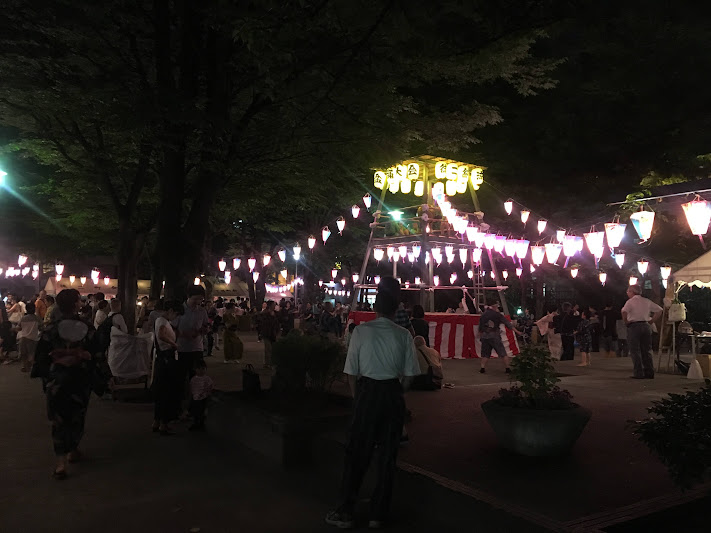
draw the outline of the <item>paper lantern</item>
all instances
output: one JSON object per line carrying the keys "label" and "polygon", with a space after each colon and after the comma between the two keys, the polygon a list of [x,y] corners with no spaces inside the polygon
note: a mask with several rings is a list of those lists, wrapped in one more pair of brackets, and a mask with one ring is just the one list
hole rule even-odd
{"label": "paper lantern", "polygon": [[572,278],[576,278],[578,274],[579,270],[577,267],[574,267],[570,269],[570,273]]}
{"label": "paper lantern", "polygon": [[407,254],[407,246],[405,245],[400,245],[398,248],[398,249],[400,256],[404,258]]}
{"label": "paper lantern", "polygon": [[663,265],[665,266],[660,267],[660,273],[663,280],[667,280],[670,276],[672,268],[668,265]]}
{"label": "paper lantern", "polygon": [[460,248],[458,251],[460,261],[464,267],[466,263],[468,255],[468,250],[465,248]]}
{"label": "paper lantern", "polygon": [[503,270],[505,271],[502,271],[502,275],[505,281],[506,280],[508,279],[508,275],[509,275],[507,270]]}
{"label": "paper lantern", "polygon": [[32,277],[35,281],[37,279],[39,275],[39,271],[32,270]]}
{"label": "paper lantern", "polygon": [[370,209],[372,201],[372,198],[370,194],[368,193],[366,193],[363,197],[363,201],[366,208],[368,210]]}
{"label": "paper lantern", "polygon": [[268,266],[271,260],[271,258],[270,254],[264,254],[262,261],[264,267]]}
{"label": "paper lantern", "polygon": [[596,259],[600,259],[604,252],[604,240],[605,232],[590,232],[584,234],[585,240],[588,248],[591,253]]}
{"label": "paper lantern", "polygon": [[516,273],[517,277],[521,277],[523,270],[522,268],[518,267],[516,269]]}
{"label": "paper lantern", "polygon": [[345,227],[346,223],[344,216],[340,216],[336,221],[337,228],[339,232],[339,235],[342,235],[342,233]]}
{"label": "paper lantern", "polygon": [[638,211],[629,216],[637,233],[642,241],[646,241],[650,238],[653,226],[655,214],[653,211]]}
{"label": "paper lantern", "polygon": [[525,209],[523,210],[522,210],[520,214],[522,223],[525,225],[526,224],[528,220],[531,212]]}
{"label": "paper lantern", "polygon": [[456,273],[452,273],[450,276],[450,283],[452,286],[455,282],[457,278],[457,274]]}
{"label": "paper lantern", "polygon": [[73,275],[70,275],[69,277],[70,283],[70,285],[74,285],[73,284],[76,279],[77,278]]}
{"label": "paper lantern", "polygon": [[435,275],[433,278],[433,282],[435,286],[439,286],[440,281],[438,276]]}
{"label": "paper lantern", "polygon": [[562,244],[556,243],[545,243],[545,252],[547,260],[549,264],[555,264],[560,256],[563,247]]}
{"label": "paper lantern", "polygon": [[608,246],[611,248],[615,248],[619,246],[624,235],[626,227],[626,224],[622,224],[614,222],[612,223],[605,223],[605,234],[606,232]]}
{"label": "paper lantern", "polygon": [[506,237],[501,235],[497,235],[495,238],[494,245],[494,250],[498,253],[502,254],[503,253],[506,241]]}
{"label": "paper lantern", "polygon": [[256,258],[252,257],[248,259],[248,267],[250,272],[252,272],[253,271],[255,267],[257,262]]}
{"label": "paper lantern", "polygon": [[388,188],[390,192],[394,194],[399,192],[400,182],[395,179],[389,179],[388,182]]}
{"label": "paper lantern", "polygon": [[420,285],[421,283],[421,278],[419,277],[415,277],[414,283],[417,285]]}
{"label": "paper lantern", "polygon": [[508,200],[504,202],[504,208],[508,216],[512,214],[513,206],[513,201],[512,199],[508,199]]}
{"label": "paper lantern", "polygon": [[493,269],[490,273],[490,276],[492,280],[495,280],[495,276],[496,277],[494,272]]}
{"label": "paper lantern", "polygon": [[253,282],[256,283],[259,277],[260,273],[257,271],[253,272],[252,271]]}
{"label": "paper lantern", "polygon": [[414,192],[415,196],[420,197],[424,195],[425,186],[424,182],[425,181],[419,180],[415,182],[414,187]]}
{"label": "paper lantern", "polygon": [[321,287],[323,286],[323,280],[319,279],[318,283],[320,288]]}
{"label": "paper lantern", "polygon": [[706,234],[708,232],[709,224],[711,221],[711,208],[705,200],[695,200],[681,205],[690,228],[693,235],[701,236]]}
{"label": "paper lantern", "polygon": [[442,197],[443,196],[445,192],[444,183],[442,182],[436,182],[432,187],[432,194],[434,198]]}
{"label": "paper lantern", "polygon": [[328,226],[324,226],[322,229],[322,238],[324,245],[330,236],[331,234],[330,228],[329,230]]}
{"label": "paper lantern", "polygon": [[98,269],[94,268],[95,269],[92,269],[91,275],[92,279],[94,279],[98,280],[100,273]]}
{"label": "paper lantern", "polygon": [[542,264],[545,256],[545,248],[542,246],[531,246],[531,259],[534,265],[538,266]]}
{"label": "paper lantern", "polygon": [[22,274],[22,276],[27,276],[27,273],[28,275],[30,271],[30,267],[27,266],[23,268],[21,272]]}
{"label": "paper lantern", "polygon": [[285,269],[280,271],[280,274],[284,279],[286,282],[288,275],[288,271]]}
{"label": "paper lantern", "polygon": [[454,247],[451,245],[446,245],[445,248],[445,253],[447,256],[454,255]]}
{"label": "paper lantern", "polygon": [[60,276],[60,280],[63,273],[64,269],[64,265],[60,262],[58,262],[55,266],[55,268],[56,274]]}
{"label": "paper lantern", "polygon": [[607,274],[604,272],[600,272],[599,275],[599,279],[602,285],[604,286],[606,282]]}
{"label": "paper lantern", "polygon": [[644,276],[647,272],[649,263],[646,259],[642,258],[637,263],[637,267],[640,274]]}
{"label": "paper lantern", "polygon": [[668,288],[668,281],[667,279],[663,279],[662,282],[662,284],[665,290],[666,289]]}
{"label": "paper lantern", "polygon": [[81,276],[83,277],[80,277],[80,281],[81,285],[84,285],[86,282],[87,278],[85,276]]}
{"label": "paper lantern", "polygon": [[494,247],[496,239],[496,235],[494,234],[487,233],[484,238],[484,245],[488,250],[492,250]]}
{"label": "paper lantern", "polygon": [[543,231],[545,231],[547,224],[547,220],[543,219],[539,219],[537,223],[537,228],[539,235],[543,233]]}
{"label": "paper lantern", "polygon": [[566,231],[564,230],[557,230],[556,233],[556,238],[558,241],[558,242],[562,244],[564,241],[566,235]]}
{"label": "paper lantern", "polygon": [[241,259],[237,258],[233,258],[233,270],[238,270],[241,264]]}
{"label": "paper lantern", "polygon": [[412,247],[412,251],[414,256],[416,259],[419,258],[419,257],[421,253],[421,246],[418,244],[414,244]]}
{"label": "paper lantern", "polygon": [[441,249],[437,246],[435,246],[435,247],[431,249],[432,256],[434,257],[440,255],[441,255]]}
{"label": "paper lantern", "polygon": [[341,284],[344,286],[346,285],[347,281],[345,277],[344,276],[341,280]]}
{"label": "paper lantern", "polygon": [[[57,282],[60,282],[62,278],[62,275],[60,274],[56,274],[55,278]],[[6,273],[6,277],[8,277],[10,270],[8,267],[8,272]]]}
{"label": "paper lantern", "polygon": [[454,260],[455,257],[453,253],[452,255],[447,255],[447,260],[448,264],[451,264]]}
{"label": "paper lantern", "polygon": [[636,285],[638,281],[638,278],[635,276],[630,276],[629,279],[629,285],[632,286],[632,285]]}
{"label": "paper lantern", "polygon": [[508,257],[515,257],[516,253],[516,248],[517,240],[513,239],[506,239],[504,247],[505,252]]}
{"label": "paper lantern", "polygon": [[529,247],[529,240],[520,239],[516,241],[516,255],[519,259],[523,259],[527,256]]}
{"label": "paper lantern", "polygon": [[484,244],[486,233],[480,232],[478,232],[474,234],[474,243],[476,247],[481,248]]}
{"label": "paper lantern", "polygon": [[471,270],[470,269],[467,273],[467,275],[469,279],[473,279],[474,275],[474,272]]}
{"label": "paper lantern", "polygon": [[530,273],[534,273],[536,269],[534,265],[532,264],[529,265]]}
{"label": "paper lantern", "polygon": [[359,274],[356,273],[352,275],[352,279],[353,283],[357,283],[359,279]]}
{"label": "paper lantern", "polygon": [[619,268],[622,268],[624,264],[625,260],[625,252],[623,251],[618,251],[615,255],[615,261]]}
{"label": "paper lantern", "polygon": [[407,258],[410,263],[414,263],[416,260],[416,259],[413,252],[411,251],[407,253]]}
{"label": "paper lantern", "polygon": [[467,237],[467,239],[470,243],[474,241],[475,234],[478,232],[478,228],[474,226],[467,225],[466,229],[465,230]]}
{"label": "paper lantern", "polygon": [[481,248],[474,248],[472,251],[472,261],[476,264],[480,263],[481,260],[482,250]]}
{"label": "paper lantern", "polygon": [[226,267],[226,262],[224,259],[220,259],[218,262],[218,267],[221,272],[225,272],[224,271]]}
{"label": "paper lantern", "polygon": [[34,264],[32,267],[32,271],[36,271],[38,272],[40,267],[39,264]]}
{"label": "paper lantern", "polygon": [[231,282],[231,272],[229,271],[225,271],[224,276],[225,283],[229,285]]}
{"label": "paper lantern", "polygon": [[22,254],[21,253],[18,257],[18,264],[19,266],[23,266],[27,261],[28,259],[26,255]]}
{"label": "paper lantern", "polygon": [[395,263],[396,263],[400,260],[401,256],[399,250],[394,250],[392,257],[392,261]]}
{"label": "paper lantern", "polygon": [[457,194],[457,182],[455,181],[447,181],[445,185],[445,190],[447,195],[449,196],[453,196]]}
{"label": "paper lantern", "polygon": [[282,248],[278,252],[278,257],[281,262],[285,262],[286,258],[286,250]]}
{"label": "paper lantern", "polygon": [[332,279],[336,280],[335,279],[338,273],[338,270],[336,269],[332,269],[331,273],[332,275]]}
{"label": "paper lantern", "polygon": [[569,235],[565,235],[563,242],[563,254],[568,258],[574,256],[578,251],[575,236]]}
{"label": "paper lantern", "polygon": [[374,259],[379,262],[383,259],[384,255],[384,250],[381,248],[377,248],[373,249]]}
{"label": "paper lantern", "polygon": [[406,179],[399,182],[400,186],[400,191],[405,194],[409,194],[412,190],[412,182]]}
{"label": "paper lantern", "polygon": [[199,277],[195,277],[194,280],[194,285],[196,286],[200,285],[200,279]]}
{"label": "paper lantern", "polygon": [[301,247],[299,243],[296,243],[294,246],[292,251],[293,251],[294,258],[297,262],[299,260],[301,252]]}
{"label": "paper lantern", "polygon": [[386,248],[388,260],[391,260],[395,251],[395,249],[393,246],[389,246]]}

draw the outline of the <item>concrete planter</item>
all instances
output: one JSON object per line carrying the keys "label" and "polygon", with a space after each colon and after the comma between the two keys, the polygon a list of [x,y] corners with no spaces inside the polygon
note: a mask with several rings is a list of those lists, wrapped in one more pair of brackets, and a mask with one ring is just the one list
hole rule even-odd
{"label": "concrete planter", "polygon": [[321,407],[310,405],[301,410],[294,403],[288,404],[288,399],[284,399],[286,409],[282,412],[276,411],[272,402],[263,402],[245,399],[240,393],[219,395],[216,402],[210,406],[207,423],[210,432],[248,447],[286,467],[308,464],[313,460],[313,440],[322,433],[346,425],[350,415],[350,408],[344,405],[330,404]]}
{"label": "concrete planter", "polygon": [[531,456],[553,456],[565,454],[570,450],[577,440],[591,417],[591,411],[579,406],[570,409],[558,410],[541,410],[509,407],[500,405],[494,400],[490,400],[482,404],[482,408],[501,445],[509,450],[522,455]]}

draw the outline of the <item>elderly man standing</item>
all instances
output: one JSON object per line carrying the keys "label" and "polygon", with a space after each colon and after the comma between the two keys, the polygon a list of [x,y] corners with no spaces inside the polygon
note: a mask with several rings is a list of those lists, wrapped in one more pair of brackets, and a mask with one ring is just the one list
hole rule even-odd
{"label": "elderly man standing", "polygon": [[627,340],[630,356],[633,362],[634,374],[631,378],[638,379],[654,379],[654,373],[653,360],[651,354],[652,329],[650,324],[658,320],[663,312],[662,308],[650,300],[641,296],[641,287],[632,284],[627,290],[628,299],[621,311],[622,317],[627,327]]}
{"label": "elderly man standing", "polygon": [[350,528],[354,526],[353,514],[358,492],[376,446],[379,450],[376,488],[371,498],[369,528],[381,528],[388,517],[396,465],[396,458],[402,432],[405,414],[405,405],[403,394],[420,371],[412,335],[394,322],[400,298],[400,286],[398,280],[386,276],[379,285],[375,305],[377,316],[375,320],[357,326],[352,334],[344,370],[348,377],[350,387],[354,397],[354,410],[346,452],[340,508],[326,514],[326,523],[342,528]]}

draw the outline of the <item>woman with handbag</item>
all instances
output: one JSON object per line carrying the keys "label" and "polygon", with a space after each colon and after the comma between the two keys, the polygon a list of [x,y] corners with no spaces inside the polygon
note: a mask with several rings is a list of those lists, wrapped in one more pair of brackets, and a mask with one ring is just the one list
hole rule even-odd
{"label": "woman with handbag", "polygon": [[183,388],[182,375],[177,355],[178,347],[176,340],[176,333],[171,324],[183,311],[183,303],[176,301],[164,303],[164,315],[156,318],[154,328],[156,343],[156,356],[154,362],[155,367],[152,387],[155,398],[154,420],[152,428],[153,432],[158,432],[162,435],[168,435],[172,434],[168,425],[170,421],[179,417]]}
{"label": "woman with handbag", "polygon": [[102,383],[93,356],[96,352],[93,327],[80,320],[78,314],[82,304],[79,292],[74,289],[64,289],[57,296],[56,301],[61,317],[45,329],[39,342],[31,377],[42,377],[47,399],[48,417],[52,424],[52,439],[57,461],[53,476],[56,480],[66,479],[68,463],[77,462],[81,457],[78,447],[84,432],[85,419],[91,392],[102,395],[106,384]]}

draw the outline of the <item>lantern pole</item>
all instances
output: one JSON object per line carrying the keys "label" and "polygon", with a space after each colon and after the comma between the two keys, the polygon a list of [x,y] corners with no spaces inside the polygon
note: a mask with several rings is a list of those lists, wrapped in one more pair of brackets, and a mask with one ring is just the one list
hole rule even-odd
{"label": "lantern pole", "polygon": [[[374,237],[374,233],[377,227],[379,218],[381,213],[387,188],[384,184],[380,197],[377,209],[374,213],[374,220],[370,225],[371,231],[366,249],[366,251],[359,276],[359,280],[362,284],[366,282],[366,274],[368,262],[373,249],[373,245],[372,242]],[[354,286],[352,305],[352,310],[356,309],[361,289]]]}
{"label": "lantern pole", "polygon": [[[420,233],[422,245],[422,251],[420,261],[425,261],[425,271],[426,275],[424,277],[427,288],[422,295],[422,303],[424,308],[429,312],[434,312],[434,292],[430,289],[433,285],[434,270],[433,259],[430,253],[429,235],[426,230],[427,226],[431,222],[432,214],[431,209],[434,209],[434,203],[432,200],[431,189],[427,164],[421,164],[423,173],[425,192],[425,202],[428,207],[428,221],[423,225],[421,219],[420,226]],[[426,258],[429,254],[430,258],[429,263],[426,262]]]}

